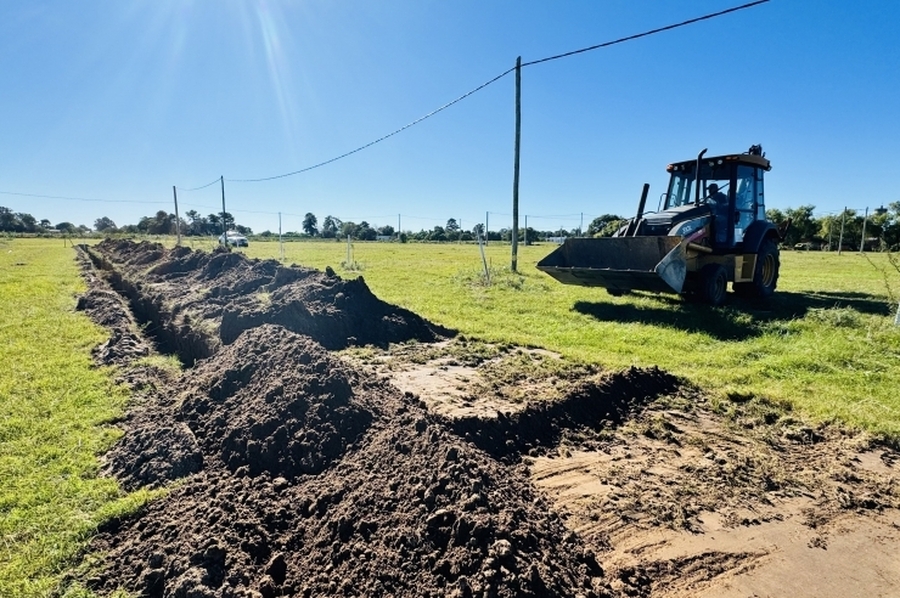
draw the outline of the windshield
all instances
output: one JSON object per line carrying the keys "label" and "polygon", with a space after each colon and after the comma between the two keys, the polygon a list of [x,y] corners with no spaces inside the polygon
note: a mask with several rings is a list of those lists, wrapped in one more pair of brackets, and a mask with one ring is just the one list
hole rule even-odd
{"label": "windshield", "polygon": [[[666,198],[664,210],[693,204],[695,195],[695,168],[693,167],[672,171]],[[700,176],[701,182],[700,197],[702,205],[707,196],[706,188],[712,183],[716,183],[720,192],[727,193],[732,176],[732,169],[729,164],[717,164],[711,165],[707,162],[701,163]]]}

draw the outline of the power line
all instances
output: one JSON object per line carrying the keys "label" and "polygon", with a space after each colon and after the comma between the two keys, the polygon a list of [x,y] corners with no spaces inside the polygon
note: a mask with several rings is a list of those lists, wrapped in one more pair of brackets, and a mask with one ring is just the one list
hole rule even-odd
{"label": "power line", "polygon": [[186,188],[176,187],[178,190],[188,192],[196,191],[204,189],[213,185],[220,182],[220,178],[216,178],[216,179],[207,184],[198,187],[192,188]]}
{"label": "power line", "polygon": [[670,25],[610,41],[557,55],[529,62],[523,63],[522,67],[530,66],[559,59],[618,44],[682,27],[728,14],[768,2],[770,0],[757,0],[757,1],[691,19],[675,24]]}
{"label": "power line", "polygon": [[514,70],[514,68],[511,68],[479,86],[423,116],[392,132],[355,149],[333,158],[317,164],[298,170],[278,175],[252,179],[225,179],[230,182],[260,182],[273,180],[288,177],[318,168],[334,162],[366,149],[391,137],[437,114],[477,92],[505,76]]}
{"label": "power line", "polygon": [[[263,182],[297,175],[329,164],[350,156],[385,140],[437,114],[490,85],[516,70],[516,67],[511,67],[495,77],[438,108],[392,132],[355,149],[325,161],[294,171],[266,177],[242,179],[225,179],[230,182]],[[750,3],[694,18],[678,23],[654,29],[615,40],[528,62],[522,63],[522,67],[531,66],[634,40],[711,19],[768,2],[770,0],[757,0]]]}

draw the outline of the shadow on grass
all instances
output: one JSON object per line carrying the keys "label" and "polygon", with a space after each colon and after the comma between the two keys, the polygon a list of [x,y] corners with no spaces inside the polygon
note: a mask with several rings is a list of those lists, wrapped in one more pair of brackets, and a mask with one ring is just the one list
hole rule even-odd
{"label": "shadow on grass", "polygon": [[860,314],[889,316],[893,313],[885,299],[871,294],[842,292],[784,292],[778,291],[773,298],[764,303],[741,299],[730,292],[724,305],[719,307],[689,302],[673,296],[641,294],[645,297],[653,297],[658,305],[641,305],[631,302],[622,304],[602,301],[593,302],[577,301],[573,310],[601,321],[610,322],[641,323],[679,329],[689,332],[705,333],[723,341],[740,341],[762,335],[768,325],[804,317],[809,311],[840,308],[852,310]]}

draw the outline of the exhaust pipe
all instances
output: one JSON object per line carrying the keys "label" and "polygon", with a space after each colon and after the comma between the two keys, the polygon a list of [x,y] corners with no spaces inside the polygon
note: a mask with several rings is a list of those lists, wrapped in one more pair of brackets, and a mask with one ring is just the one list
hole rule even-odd
{"label": "exhaust pipe", "polygon": [[629,231],[631,236],[637,236],[640,223],[644,212],[646,201],[649,191],[650,185],[646,182],[643,186],[642,194],[639,203],[638,210],[633,222],[633,231]]}
{"label": "exhaust pipe", "polygon": [[697,156],[695,174],[695,181],[696,185],[695,192],[695,205],[699,205],[700,201],[700,176],[699,178],[700,171],[701,161],[708,148],[704,148]]}

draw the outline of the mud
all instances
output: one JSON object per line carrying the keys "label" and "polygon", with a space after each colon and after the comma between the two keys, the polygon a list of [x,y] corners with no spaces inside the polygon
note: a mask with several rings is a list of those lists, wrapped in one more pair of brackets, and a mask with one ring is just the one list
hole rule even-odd
{"label": "mud", "polygon": [[[346,282],[332,273],[247,259],[238,253],[203,253],[146,243],[106,242],[78,251],[89,288],[78,307],[111,331],[110,339],[94,352],[99,364],[114,365],[121,381],[133,389],[134,402],[121,425],[126,434],[104,458],[104,473],[117,477],[127,489],[167,487],[167,493],[132,516],[111,521],[90,544],[93,566],[77,580],[104,596],[121,589],[146,597],[405,596],[610,596],[777,595],[780,587],[796,597],[900,592],[900,561],[891,546],[900,540],[900,461],[896,452],[865,436],[830,426],[809,426],[782,407],[760,400],[714,403],[684,382],[654,368],[609,372],[587,364],[568,364],[545,351],[491,345],[462,337],[374,297],[361,278]],[[826,550],[831,546],[865,555],[852,568],[869,582],[835,580],[850,555]],[[809,582],[806,571],[817,571],[822,583]]]}

